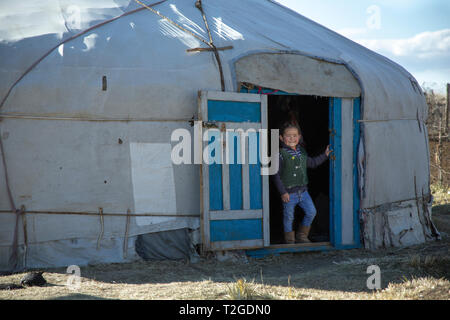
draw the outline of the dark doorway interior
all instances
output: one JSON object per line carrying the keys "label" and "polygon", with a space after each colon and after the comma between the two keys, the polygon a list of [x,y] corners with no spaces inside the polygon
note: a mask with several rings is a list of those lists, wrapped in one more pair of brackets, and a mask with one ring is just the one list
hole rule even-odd
{"label": "dark doorway interior", "polygon": [[[325,97],[308,96],[298,95],[269,95],[268,100],[268,123],[269,129],[279,129],[283,123],[290,121],[297,121],[302,131],[308,156],[313,157],[321,154],[329,143],[329,134],[328,130],[329,114],[329,99]],[[316,169],[308,169],[308,175],[309,181],[308,190],[315,204],[317,210],[317,214],[313,222],[310,233],[310,240],[314,242],[329,242],[329,161],[327,161]],[[269,191],[270,189],[270,230],[271,244],[283,244],[282,205],[280,194],[273,183],[270,178]],[[303,210],[297,206],[296,211],[296,218],[294,222],[294,227],[297,227],[303,217]]]}

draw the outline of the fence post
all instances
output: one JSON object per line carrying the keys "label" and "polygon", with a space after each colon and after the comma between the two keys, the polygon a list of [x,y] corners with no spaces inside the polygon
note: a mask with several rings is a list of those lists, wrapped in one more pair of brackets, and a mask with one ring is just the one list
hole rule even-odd
{"label": "fence post", "polygon": [[447,83],[447,96],[446,113],[446,127],[445,131],[447,134],[447,139],[449,139],[449,124],[450,106],[450,83]]}

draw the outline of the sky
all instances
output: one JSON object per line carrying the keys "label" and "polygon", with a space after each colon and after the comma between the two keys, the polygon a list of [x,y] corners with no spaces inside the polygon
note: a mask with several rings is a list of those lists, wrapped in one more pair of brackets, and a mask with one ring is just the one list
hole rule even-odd
{"label": "sky", "polygon": [[437,92],[445,93],[446,83],[450,83],[450,0],[326,0],[275,0],[281,4],[370,49],[379,53],[400,64],[411,73],[424,88],[430,88]]}

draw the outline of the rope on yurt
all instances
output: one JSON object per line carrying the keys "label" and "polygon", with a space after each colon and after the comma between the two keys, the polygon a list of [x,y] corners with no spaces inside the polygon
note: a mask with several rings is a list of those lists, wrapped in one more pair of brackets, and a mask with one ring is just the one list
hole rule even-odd
{"label": "rope on yurt", "polygon": [[99,236],[97,240],[97,250],[101,249],[100,248],[100,242],[103,237],[104,231],[104,225],[103,212],[103,208],[99,208],[100,226],[100,232]]}
{"label": "rope on yurt", "polygon": [[[185,50],[187,51],[185,52],[200,52],[211,51],[211,48],[190,48]],[[216,47],[216,50],[220,51],[233,49],[235,47],[231,46],[225,46],[223,47]]]}
{"label": "rope on yurt", "polygon": [[[91,212],[81,211],[77,212],[65,211],[24,211],[24,213],[29,214],[55,215],[71,215],[94,216],[99,216],[99,212]],[[198,218],[201,214],[176,214],[154,213],[134,213],[133,216],[136,217],[177,217]],[[126,217],[128,213],[108,213],[102,212],[103,217]],[[0,210],[0,213],[10,213],[10,210]]]}
{"label": "rope on yurt", "polygon": [[22,214],[21,215],[22,219],[23,233],[24,241],[24,245],[23,262],[24,268],[26,268],[27,262],[28,243],[27,228],[27,223],[25,210],[25,206],[22,205],[20,210]]}
{"label": "rope on yurt", "polygon": [[202,6],[202,2],[201,0],[197,0],[195,4],[196,8],[200,10],[203,19],[209,36],[209,45],[212,49],[214,53],[216,60],[218,64],[220,76],[221,86],[222,91],[225,91],[225,87],[224,80],[223,70],[218,50],[216,46],[214,45],[211,32],[208,24],[207,19]]}
{"label": "rope on yurt", "polygon": [[3,118],[17,119],[40,120],[52,120],[75,121],[82,121],[105,122],[186,122],[192,119],[190,118],[169,119],[165,118],[133,118],[129,117],[125,118],[112,118],[90,117],[81,116],[73,117],[62,117],[42,115],[26,114],[20,114],[10,113],[12,114],[4,113],[0,113],[0,120]]}
{"label": "rope on yurt", "polygon": [[18,266],[18,232],[19,218],[23,213],[22,208],[18,210],[16,207],[12,194],[9,181],[7,166],[6,162],[2,135],[0,135],[0,151],[2,156],[2,160],[4,172],[6,186],[8,197],[10,204],[12,212],[16,214],[16,218],[13,237],[12,249],[11,254],[9,258],[9,263],[11,267],[12,271],[16,271]]}
{"label": "rope on yurt", "polygon": [[127,211],[126,220],[125,233],[124,237],[123,250],[123,257],[125,258],[127,257],[128,239],[129,228],[130,218],[130,214],[131,212],[129,208]]}

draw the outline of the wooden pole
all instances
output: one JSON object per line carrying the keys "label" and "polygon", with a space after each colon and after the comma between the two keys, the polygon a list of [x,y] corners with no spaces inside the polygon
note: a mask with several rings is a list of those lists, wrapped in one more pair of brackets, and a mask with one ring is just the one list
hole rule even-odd
{"label": "wooden pole", "polygon": [[440,185],[442,186],[443,184],[442,164],[441,160],[442,158],[442,130],[443,116],[439,117],[438,136],[438,140],[436,156],[436,163],[438,167],[438,180]]}
{"label": "wooden pole", "polygon": [[450,108],[450,83],[447,83],[447,97],[446,114],[446,127],[445,131],[447,134],[447,140],[449,137],[449,126]]}

